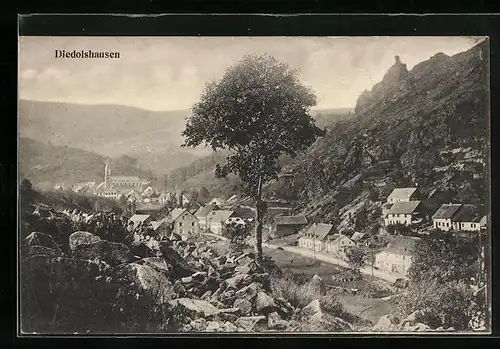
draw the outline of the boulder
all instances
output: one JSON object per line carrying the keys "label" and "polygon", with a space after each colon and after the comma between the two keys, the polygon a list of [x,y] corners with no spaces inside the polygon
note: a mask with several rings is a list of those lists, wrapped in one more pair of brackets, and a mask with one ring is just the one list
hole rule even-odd
{"label": "boulder", "polygon": [[142,259],[137,262],[137,264],[146,265],[158,271],[163,273],[167,273],[171,270],[169,266],[166,262],[164,258],[160,257],[148,257]]}
{"label": "boulder", "polygon": [[237,327],[232,323],[228,321],[226,321],[220,329],[221,332],[236,332],[238,331],[238,327]]}
{"label": "boulder", "polygon": [[78,231],[73,233],[69,236],[69,241],[70,251],[74,251],[77,246],[83,244],[89,244],[101,241],[100,237],[94,234],[88,232],[82,231]]}
{"label": "boulder", "polygon": [[324,313],[320,316],[314,316],[310,318],[306,323],[304,323],[301,330],[311,332],[309,331],[320,332],[351,332],[355,330],[352,325],[346,321],[340,318],[333,316],[329,314]]}
{"label": "boulder", "polygon": [[264,292],[262,291],[261,291],[257,293],[255,300],[255,308],[257,312],[263,314],[267,314],[272,312],[276,310],[277,306],[275,300]]}
{"label": "boulder", "polygon": [[248,285],[251,281],[251,279],[250,275],[246,274],[236,273],[234,276],[224,281],[228,288],[235,289],[239,289],[244,286]]}
{"label": "boulder", "polygon": [[268,315],[268,329],[277,330],[285,330],[288,326],[288,322],[282,319],[278,313],[277,312],[273,312]]}
{"label": "boulder", "polygon": [[129,253],[129,248],[125,245],[120,243],[110,242],[105,240],[101,240],[93,243],[84,243],[77,245],[73,251],[73,257],[80,259],[86,259],[91,260],[97,258],[105,261],[112,266],[125,263],[128,261]]}
{"label": "boulder", "polygon": [[23,254],[25,258],[26,257],[38,255],[45,255],[55,257],[63,256],[63,255],[62,251],[58,248],[56,248],[56,249],[43,246],[32,245],[24,248]]}
{"label": "boulder", "polygon": [[218,332],[222,325],[215,321],[209,321],[207,324],[205,331],[206,332]]}
{"label": "boulder", "polygon": [[46,234],[38,232],[33,232],[27,236],[23,241],[23,246],[29,247],[32,246],[40,246],[52,249],[56,251],[60,251],[60,249],[58,245],[51,235]]}
{"label": "boulder", "polygon": [[320,318],[323,314],[319,301],[318,299],[312,301],[300,311],[300,315],[303,317],[308,318],[315,317]]}
{"label": "boulder", "polygon": [[197,318],[199,319],[192,320],[190,324],[192,332],[204,332],[207,326],[207,321],[203,318]]}
{"label": "boulder", "polygon": [[249,315],[252,309],[252,303],[249,301],[245,299],[242,299],[238,298],[234,301],[233,306],[234,308],[238,308],[239,309],[238,313],[242,316]]}
{"label": "boulder", "polygon": [[168,265],[172,266],[171,276],[174,278],[179,278],[189,276],[197,271],[188,264],[181,256],[177,251],[170,247],[164,244],[160,245],[162,256],[166,261]]}
{"label": "boulder", "polygon": [[[409,315],[399,323],[398,328],[399,331],[411,331],[408,329],[415,327],[419,323],[424,324],[430,327],[430,328],[434,327],[438,327],[440,325],[439,320],[432,315],[432,310],[427,308],[422,310],[417,310]],[[420,324],[419,328],[423,327]]]}
{"label": "boulder", "polygon": [[271,279],[269,274],[267,273],[257,273],[252,275],[252,280],[255,282],[260,283],[265,290],[270,290],[271,283]]}
{"label": "boulder", "polygon": [[264,316],[248,316],[246,317],[241,317],[236,320],[235,324],[236,326],[241,328],[248,332],[252,331],[257,323],[260,321],[263,321],[267,318]]}
{"label": "boulder", "polygon": [[206,301],[188,298],[179,298],[169,302],[172,307],[174,312],[178,311],[185,314],[190,317],[194,318],[205,317],[209,317],[214,316],[220,313],[220,310],[210,303]]}
{"label": "boulder", "polygon": [[397,330],[397,326],[399,323],[399,319],[393,315],[392,314],[388,314],[380,317],[379,321],[372,327],[372,331],[395,331]]}
{"label": "boulder", "polygon": [[162,304],[167,302],[173,298],[174,294],[174,290],[172,284],[167,280],[166,276],[149,266],[135,263],[131,263],[129,264],[121,265],[114,270],[114,277],[117,282],[124,285],[132,286],[139,292],[137,293],[150,296],[155,300],[157,304]]}
{"label": "boulder", "polygon": [[326,285],[324,281],[320,276],[316,275],[314,275],[307,285],[307,292],[312,295],[318,296],[322,296],[326,295]]}
{"label": "boulder", "polygon": [[236,297],[242,299],[249,300],[247,301],[252,301],[255,296],[256,298],[257,293],[260,291],[260,287],[257,283],[253,283],[249,285],[242,288],[235,293]]}
{"label": "boulder", "polygon": [[130,244],[130,261],[136,261],[140,259],[152,257],[156,257],[156,253],[154,250],[147,246],[147,244],[143,242],[137,242],[135,241]]}

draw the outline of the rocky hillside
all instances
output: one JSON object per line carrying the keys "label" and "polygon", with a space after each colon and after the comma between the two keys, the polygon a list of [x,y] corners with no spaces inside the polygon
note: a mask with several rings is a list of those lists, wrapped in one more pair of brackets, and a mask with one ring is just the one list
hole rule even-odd
{"label": "rocky hillside", "polygon": [[440,53],[408,70],[398,57],[381,82],[375,85],[371,91],[366,91],[359,97],[353,118],[338,123],[305,154],[295,159],[285,170],[296,173],[292,189],[301,200],[297,211],[308,215],[312,218],[325,221],[335,221],[346,227],[348,214],[379,217],[380,203],[396,185],[418,186],[425,196],[436,189],[450,193],[450,200],[461,202],[470,202],[482,207],[487,203],[487,163],[489,147],[488,65],[488,42],[483,42],[470,50],[450,57]]}
{"label": "rocky hillside", "polygon": [[[55,146],[28,138],[20,138],[19,143],[19,160],[20,174],[21,178],[28,178],[35,186],[45,188],[53,188],[54,184],[59,183],[74,184],[72,183],[87,181],[102,181],[104,176],[105,157],[94,153],[79,149],[62,146]],[[128,156],[120,156],[111,160],[113,174],[135,175],[151,179],[154,178],[150,172],[144,171],[138,168],[136,159]]]}

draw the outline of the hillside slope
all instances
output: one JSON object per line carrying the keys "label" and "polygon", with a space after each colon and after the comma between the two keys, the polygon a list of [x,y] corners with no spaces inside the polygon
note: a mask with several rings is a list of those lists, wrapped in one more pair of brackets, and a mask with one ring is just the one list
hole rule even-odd
{"label": "hillside slope", "polygon": [[297,211],[319,220],[339,222],[341,226],[347,226],[346,213],[379,216],[378,211],[380,203],[395,186],[418,186],[425,195],[436,189],[449,193],[449,200],[474,203],[483,208],[487,201],[487,161],[489,148],[488,66],[488,42],[483,42],[470,50],[450,57],[443,54],[437,54],[428,60],[417,65],[409,72],[398,58],[381,81],[370,91],[365,91],[358,100],[353,118],[337,124],[305,154],[296,158],[288,169],[296,173],[293,189],[300,201]]}
{"label": "hillside slope", "polygon": [[203,149],[183,149],[179,146],[184,142],[181,133],[185,126],[185,118],[190,114],[189,110],[169,111],[152,111],[127,106],[115,105],[90,105],[19,100],[19,126],[20,136],[29,138],[57,146],[65,146],[77,148],[107,156],[117,157],[125,154],[142,160],[139,165],[147,170],[152,170],[158,173],[164,173],[174,168],[187,164],[196,158],[210,153]]}
{"label": "hillside slope", "polygon": [[[28,138],[21,137],[19,141],[19,166],[21,178],[27,178],[35,185],[43,187],[52,187],[57,183],[65,183],[70,184],[83,181],[103,181],[105,157],[94,153],[79,149],[61,146],[56,146],[47,144]],[[149,172],[137,169],[137,159],[127,156],[120,157],[111,159],[112,174],[135,175],[152,179],[153,175]]]}

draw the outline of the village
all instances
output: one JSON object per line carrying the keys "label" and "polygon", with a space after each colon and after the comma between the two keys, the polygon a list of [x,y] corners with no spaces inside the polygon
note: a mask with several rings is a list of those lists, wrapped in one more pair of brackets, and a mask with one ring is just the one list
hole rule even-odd
{"label": "village", "polygon": [[[405,280],[411,264],[416,242],[423,236],[427,236],[432,233],[451,234],[476,234],[487,229],[487,216],[478,211],[475,206],[467,203],[443,203],[440,196],[433,192],[427,197],[421,196],[417,188],[395,188],[381,205],[380,228],[375,236],[365,232],[340,230],[335,225],[318,221],[312,221],[307,216],[291,214],[293,208],[284,200],[268,200],[267,218],[264,223],[264,247],[272,249],[285,249],[293,253],[323,261],[327,263],[348,266],[348,250],[354,248],[363,249],[365,267],[360,268],[361,272],[392,282],[399,279]],[[129,232],[134,232],[134,239],[154,242],[158,239],[176,234],[184,240],[201,234],[205,234],[227,240],[225,231],[238,227],[252,239],[256,211],[250,198],[233,195],[229,198],[215,197],[203,204],[195,200],[181,190],[174,192],[159,191],[152,188],[148,181],[137,177],[121,176],[111,176],[111,166],[106,162],[104,181],[94,188],[93,194],[97,196],[126,201],[131,210],[127,228]],[[386,244],[380,242],[380,236],[390,236]],[[86,186],[78,185],[73,187],[76,193]]]}

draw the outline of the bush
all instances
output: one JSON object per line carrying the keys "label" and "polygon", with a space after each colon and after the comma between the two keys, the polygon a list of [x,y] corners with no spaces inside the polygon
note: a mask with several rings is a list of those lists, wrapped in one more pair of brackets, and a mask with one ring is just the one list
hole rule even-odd
{"label": "bush", "polygon": [[420,283],[409,289],[406,296],[400,298],[398,311],[400,318],[404,318],[416,310],[431,309],[432,315],[430,326],[435,328],[443,325],[445,328],[452,327],[456,330],[461,331],[469,330],[469,323],[472,318],[473,291],[464,282],[451,282],[442,284],[434,280]]}
{"label": "bush", "polygon": [[296,283],[289,275],[281,278],[276,278],[272,279],[271,286],[274,295],[286,299],[293,307],[302,308],[308,305],[312,301],[316,299],[320,302],[321,309],[330,314],[338,317],[344,314],[343,308],[340,302],[335,297],[333,294],[328,294],[324,296],[313,292],[307,287],[307,283],[301,284]]}

